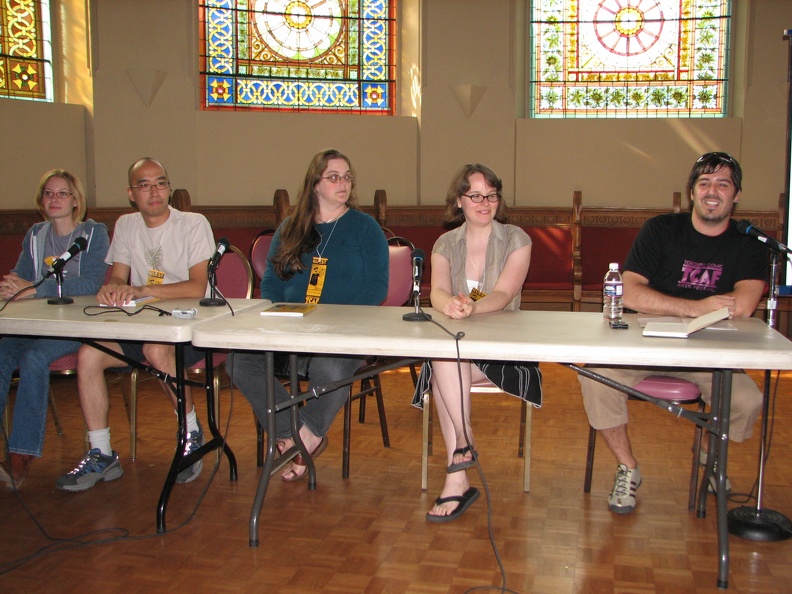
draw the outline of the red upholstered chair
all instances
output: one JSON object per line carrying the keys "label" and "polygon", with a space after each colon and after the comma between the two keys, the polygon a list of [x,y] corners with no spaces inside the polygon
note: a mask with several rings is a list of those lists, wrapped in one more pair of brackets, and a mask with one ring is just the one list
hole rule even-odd
{"label": "red upholstered chair", "polygon": [[[704,412],[705,403],[701,398],[701,392],[697,384],[681,378],[659,375],[647,377],[633,387],[637,390],[651,396],[668,402],[675,405],[698,405],[698,412]],[[695,429],[691,470],[688,507],[692,512],[695,508],[698,480],[699,457],[702,432],[702,428],[696,425]],[[597,432],[594,428],[590,427],[584,486],[584,492],[590,492]]]}
{"label": "red upholstered chair", "polygon": [[256,276],[256,280],[260,284],[267,266],[267,259],[275,229],[265,229],[258,234],[251,244],[249,257],[250,263]]}

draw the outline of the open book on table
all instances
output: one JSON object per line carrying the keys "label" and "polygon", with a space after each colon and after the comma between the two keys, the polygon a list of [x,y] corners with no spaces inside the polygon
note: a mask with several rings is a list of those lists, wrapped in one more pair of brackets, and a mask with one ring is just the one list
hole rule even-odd
{"label": "open book on table", "polygon": [[727,319],[729,315],[729,308],[722,308],[686,322],[648,322],[644,328],[642,336],[687,338],[690,334],[707,327],[721,320]]}

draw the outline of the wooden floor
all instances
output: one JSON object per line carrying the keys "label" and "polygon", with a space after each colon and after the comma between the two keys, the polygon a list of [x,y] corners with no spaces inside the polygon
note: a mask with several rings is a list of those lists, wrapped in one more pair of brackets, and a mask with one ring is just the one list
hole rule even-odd
{"label": "wooden floor", "polygon": [[[65,432],[60,438],[49,421],[44,457],[35,463],[19,495],[0,489],[0,592],[316,592],[461,593],[476,587],[502,584],[500,571],[488,537],[487,501],[482,496],[460,520],[446,525],[428,524],[423,517],[442,486],[444,460],[437,454],[431,460],[429,493],[420,492],[420,412],[410,406],[410,381],[407,373],[390,372],[385,382],[391,449],[382,448],[375,414],[353,429],[351,478],[341,480],[341,418],[333,426],[328,449],[317,462],[319,481],[316,491],[308,491],[306,481],[288,484],[273,480],[262,515],[260,547],[248,547],[248,518],[260,471],[255,465],[255,438],[250,407],[238,393],[234,395],[228,440],[239,458],[239,482],[230,482],[225,461],[214,479],[209,466],[195,483],[176,486],[168,510],[166,535],[155,534],[155,509],[174,445],[175,419],[159,389],[151,381],[140,398],[141,425],[136,463],[129,459],[128,426],[119,391],[113,395],[112,424],[114,447],[120,451],[125,477],[77,495],[54,489],[56,478],[75,464],[83,454],[82,422],[72,380],[57,380],[54,388]],[[636,512],[621,517],[608,512],[606,501],[616,464],[603,446],[599,449],[591,495],[582,493],[587,427],[575,375],[558,365],[545,366],[545,406],[533,416],[532,489],[528,495],[521,491],[522,461],[516,457],[519,407],[515,398],[475,396],[474,427],[489,490],[494,541],[505,568],[508,589],[524,593],[700,593],[716,591],[716,535],[713,497],[707,519],[697,519],[686,507],[692,425],[647,404],[631,403],[632,432],[644,479]],[[792,592],[792,541],[762,543],[731,537],[730,592]],[[766,473],[764,507],[792,516],[792,475],[787,461],[792,457],[792,374],[781,377],[772,450]],[[735,492],[751,491],[758,465],[758,439],[730,447],[729,474]],[[226,423],[232,394],[225,389],[223,403]]]}

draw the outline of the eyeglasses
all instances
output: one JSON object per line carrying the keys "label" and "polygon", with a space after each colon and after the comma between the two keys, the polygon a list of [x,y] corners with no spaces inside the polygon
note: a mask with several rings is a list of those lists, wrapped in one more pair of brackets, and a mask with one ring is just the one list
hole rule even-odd
{"label": "eyeglasses", "polygon": [[497,203],[501,198],[499,194],[495,193],[484,195],[476,193],[472,194],[461,194],[467,197],[474,203],[482,203],[485,199],[491,203]]}
{"label": "eyeglasses", "polygon": [[734,166],[737,162],[732,156],[727,153],[721,152],[711,152],[703,155],[697,159],[696,163],[700,163],[706,161],[716,160],[717,161],[722,162],[730,166]]}
{"label": "eyeglasses", "polygon": [[42,198],[51,199],[57,198],[62,200],[67,198],[73,194],[71,192],[62,190],[63,191],[54,192],[50,190],[44,190],[42,193]]}
{"label": "eyeglasses", "polygon": [[141,183],[135,186],[128,186],[133,189],[138,189],[142,193],[148,193],[155,187],[160,190],[165,190],[169,188],[171,182],[163,180],[161,180],[154,183],[146,183],[148,182]]}
{"label": "eyeglasses", "polygon": [[342,181],[352,184],[355,178],[351,174],[347,174],[343,176],[336,174],[332,174],[325,176],[321,177],[321,179],[325,179],[329,181],[334,184],[338,184]]}

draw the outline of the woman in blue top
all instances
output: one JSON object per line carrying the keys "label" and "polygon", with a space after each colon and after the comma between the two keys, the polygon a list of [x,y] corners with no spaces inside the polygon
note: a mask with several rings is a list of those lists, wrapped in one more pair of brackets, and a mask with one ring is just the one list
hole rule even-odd
{"label": "woman in blue top", "polygon": [[[387,296],[389,259],[387,242],[381,229],[375,220],[358,209],[355,191],[355,176],[348,158],[338,151],[331,149],[317,154],[311,162],[292,215],[283,221],[274,235],[268,258],[268,265],[261,283],[261,297],[275,302],[379,305]],[[300,438],[314,458],[327,448],[327,431],[348,397],[350,388],[346,386],[308,401],[300,409]],[[237,352],[229,358],[229,375],[251,404],[261,424],[266,424],[266,409],[263,354]],[[316,356],[310,358],[308,369],[310,388],[352,376],[366,360],[358,356]],[[288,412],[276,416],[276,437],[281,453],[293,445]],[[308,466],[299,454],[282,474],[284,481],[294,481],[304,476]],[[275,382],[276,402],[289,400],[289,394],[279,382]]]}
{"label": "woman in blue top", "polygon": [[[91,220],[82,221],[86,211],[86,203],[81,182],[67,170],[51,170],[42,177],[35,198],[37,208],[45,220],[36,224],[26,233],[17,265],[0,283],[0,299],[9,299],[21,291],[17,298],[45,298],[57,296],[57,282],[53,275],[34,288],[46,275],[53,261],[71,247],[77,237],[84,237],[88,247],[69,260],[63,268],[62,295],[69,296],[97,293],[103,282],[107,267],[104,261],[110,241],[105,225]],[[13,426],[8,443],[8,458],[0,464],[0,481],[20,485],[27,475],[33,459],[41,456],[45,432],[49,387],[49,364],[63,356],[77,351],[82,343],[70,340],[14,337],[3,337],[0,341],[0,411],[5,409],[12,373],[19,368],[19,382],[13,414]]]}

